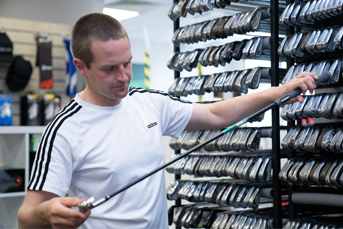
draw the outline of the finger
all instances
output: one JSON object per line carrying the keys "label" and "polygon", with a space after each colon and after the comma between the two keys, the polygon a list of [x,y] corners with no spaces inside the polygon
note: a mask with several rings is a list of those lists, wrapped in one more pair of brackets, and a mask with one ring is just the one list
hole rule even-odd
{"label": "finger", "polygon": [[62,229],[69,228],[77,228],[83,224],[84,222],[84,220],[71,220],[69,219],[67,220],[63,218],[59,219],[57,223],[52,224],[53,226],[53,228],[64,228]]}
{"label": "finger", "polygon": [[89,208],[84,214],[87,219],[91,213],[91,210]]}
{"label": "finger", "polygon": [[305,82],[302,82],[298,83],[298,88],[302,89],[301,90],[301,93],[304,94],[305,94],[308,89],[308,87],[306,83]]}
{"label": "finger", "polygon": [[303,93],[304,95],[308,89],[309,90],[311,94],[313,91],[317,86],[314,79],[312,78],[305,78],[301,83],[299,86],[299,89],[300,87]]}
{"label": "finger", "polygon": [[310,72],[303,72],[299,75],[306,77],[310,77],[316,80],[319,79],[317,78],[319,77],[314,74]]}
{"label": "finger", "polygon": [[75,218],[86,219],[86,218],[85,214],[69,207],[70,206],[67,206],[62,203],[59,207],[52,209],[52,214],[54,214],[56,216],[66,218]]}
{"label": "finger", "polygon": [[309,73],[310,77],[311,75],[316,81],[318,78],[318,76],[312,73]]}
{"label": "finger", "polygon": [[65,206],[69,207],[76,206],[80,203],[84,201],[83,199],[76,198],[70,197],[66,197],[61,200],[61,201]]}
{"label": "finger", "polygon": [[60,212],[59,215],[54,215],[51,220],[51,224],[55,227],[53,228],[76,228],[82,224],[88,217],[90,214],[90,210],[85,213],[78,212],[74,210],[66,208],[68,209]]}
{"label": "finger", "polygon": [[298,94],[297,99],[301,104],[302,102],[303,104],[304,100],[303,96],[299,95]]}
{"label": "finger", "polygon": [[303,73],[299,75],[301,79],[302,78],[307,79],[313,82],[318,79],[318,77],[312,73],[303,72]]}
{"label": "finger", "polygon": [[85,199],[80,199],[79,203],[77,204],[79,204],[85,201]]}
{"label": "finger", "polygon": [[316,82],[316,81],[318,78],[317,76],[317,79],[311,78],[310,79],[309,90],[312,91],[317,87]]}
{"label": "finger", "polygon": [[319,79],[318,78],[318,77],[311,73],[302,73],[301,75],[300,73],[298,80],[299,80],[306,83],[308,85],[309,89],[314,89],[316,87],[315,80]]}
{"label": "finger", "polygon": [[285,102],[284,104],[290,104],[294,103],[298,101],[298,98],[296,97],[293,98]]}

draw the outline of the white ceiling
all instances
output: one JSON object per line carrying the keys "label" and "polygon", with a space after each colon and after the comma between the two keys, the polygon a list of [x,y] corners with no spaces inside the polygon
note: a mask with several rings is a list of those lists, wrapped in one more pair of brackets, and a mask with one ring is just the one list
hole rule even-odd
{"label": "white ceiling", "polygon": [[144,27],[148,28],[147,29],[150,42],[154,41],[165,42],[171,42],[171,38],[173,33],[173,21],[168,18],[167,14],[169,9],[172,5],[172,0],[133,0],[135,1],[128,0],[124,1],[118,0],[104,0],[104,6],[107,7],[127,10],[138,11],[140,16],[133,18],[127,19],[120,22],[124,25],[131,40],[136,39],[144,39]]}

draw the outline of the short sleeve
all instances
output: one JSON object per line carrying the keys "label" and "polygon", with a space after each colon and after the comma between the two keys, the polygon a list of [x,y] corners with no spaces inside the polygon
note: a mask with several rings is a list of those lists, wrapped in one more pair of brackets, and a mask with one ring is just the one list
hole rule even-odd
{"label": "short sleeve", "polygon": [[178,137],[182,132],[185,128],[189,122],[191,118],[193,110],[193,105],[190,103],[186,103],[176,100],[169,99],[169,105],[163,111],[162,119],[164,119],[162,123],[164,124],[162,128],[163,128],[163,135],[166,136]]}
{"label": "short sleeve", "polygon": [[41,139],[36,155],[32,169],[30,181],[27,189],[33,190],[37,190],[50,192],[55,194],[59,196],[65,196],[68,192],[71,181],[73,163],[71,149],[68,139],[67,135],[61,134],[64,132],[61,129],[57,130],[49,126],[44,133]]}
{"label": "short sleeve", "polygon": [[[161,91],[155,90],[148,90],[149,93],[143,93],[150,97],[150,105],[156,109],[159,114],[162,126],[162,135],[167,136],[178,137],[182,132],[185,128],[189,122],[191,118],[193,110],[193,106],[191,102],[180,100],[179,98],[171,96],[167,93]],[[148,102],[145,99],[144,102]]]}

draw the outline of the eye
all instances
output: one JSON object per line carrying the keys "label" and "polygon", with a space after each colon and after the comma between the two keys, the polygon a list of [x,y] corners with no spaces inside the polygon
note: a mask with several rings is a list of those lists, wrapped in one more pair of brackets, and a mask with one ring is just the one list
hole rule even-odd
{"label": "eye", "polygon": [[103,69],[103,71],[108,72],[112,71],[113,70],[113,66],[108,68]]}
{"label": "eye", "polygon": [[124,67],[128,67],[131,63],[131,61],[130,61],[126,63],[125,62]]}

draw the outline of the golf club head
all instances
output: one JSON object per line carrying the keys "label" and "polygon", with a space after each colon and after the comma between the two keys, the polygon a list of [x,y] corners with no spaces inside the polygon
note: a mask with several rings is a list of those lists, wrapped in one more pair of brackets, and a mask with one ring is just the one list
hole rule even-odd
{"label": "golf club head", "polygon": [[92,209],[94,207],[93,203],[95,199],[96,198],[92,197],[84,201],[78,205],[78,209],[79,211],[84,213],[87,212],[88,209]]}

